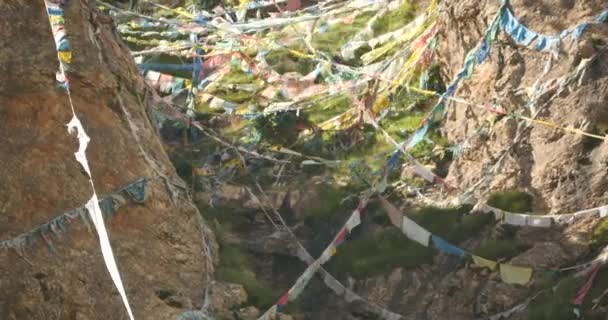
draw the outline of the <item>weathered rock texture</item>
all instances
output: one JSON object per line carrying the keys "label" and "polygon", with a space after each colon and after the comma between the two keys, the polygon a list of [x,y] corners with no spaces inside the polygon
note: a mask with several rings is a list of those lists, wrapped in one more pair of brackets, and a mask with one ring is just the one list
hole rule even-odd
{"label": "weathered rock texture", "polygon": [[[493,191],[510,188],[526,189],[535,196],[535,210],[562,213],[602,205],[608,198],[608,143],[535,124],[532,129],[525,133],[522,140],[509,154],[499,170],[499,175],[488,185]],[[543,109],[537,118],[603,135],[608,121],[608,71],[606,45],[608,27],[604,25],[589,27],[578,42],[564,41],[559,57],[549,73],[540,80],[548,87],[551,81],[559,78],[574,70],[581,60],[600,52],[600,56],[583,77],[579,85],[572,85]],[[489,59],[477,67],[473,79],[461,83],[457,95],[479,104],[497,102],[507,110],[527,113],[526,106],[534,84],[542,73],[549,54],[516,44],[503,33],[493,47]],[[442,45],[439,53],[448,79],[457,73],[468,50],[475,46],[500,5],[499,1],[461,1],[447,4],[442,12],[440,34]],[[518,19],[532,30],[549,35],[555,35],[566,29],[571,29],[580,23],[593,20],[606,6],[606,1],[530,1],[516,0],[510,2],[512,10]],[[470,151],[452,163],[447,180],[463,188],[473,185],[482,175],[485,166],[490,165],[512,141],[519,121],[505,117],[495,123],[493,131],[486,139],[473,139]],[[495,117],[486,111],[453,103],[449,108],[447,121],[442,127],[450,141],[461,141],[472,134],[483,122]],[[485,187],[480,195],[487,195]],[[540,106],[548,99],[541,99]]]}
{"label": "weathered rock texture", "polygon": [[[53,39],[42,1],[8,0],[0,3],[0,162],[0,240],[9,239],[47,221],[68,209],[83,206],[91,195],[91,188],[73,154],[78,146],[75,137],[68,135],[65,124],[72,118],[66,92],[57,87],[54,77],[58,66]],[[153,178],[164,174],[173,185],[180,182],[147,116],[150,96],[127,50],[118,39],[109,18],[97,12],[94,1],[74,0],[66,6],[65,23],[74,56],[70,75],[73,99],[76,112],[92,140],[87,153],[98,195],[109,193],[141,177]],[[200,308],[206,284],[213,269],[211,263],[217,246],[212,234],[203,223],[197,210],[182,191],[173,202],[163,179],[149,182],[145,204],[124,206],[106,223],[119,269],[136,319],[173,319],[184,310]],[[39,319],[127,319],[126,313],[102,260],[96,234],[88,232],[84,224],[78,221],[59,239],[52,238],[57,252],[51,253],[39,238],[21,257],[12,250],[0,251],[0,319],[14,320]]]}

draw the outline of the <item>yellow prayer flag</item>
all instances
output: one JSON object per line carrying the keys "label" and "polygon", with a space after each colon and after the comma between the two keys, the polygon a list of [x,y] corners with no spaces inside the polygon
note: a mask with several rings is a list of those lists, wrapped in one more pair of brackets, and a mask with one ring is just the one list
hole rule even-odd
{"label": "yellow prayer flag", "polygon": [[52,25],[54,26],[56,25],[64,22],[63,16],[58,16],[50,15],[49,18]]}
{"label": "yellow prayer flag", "polygon": [[505,283],[514,284],[525,284],[529,282],[532,276],[533,269],[526,267],[521,267],[505,264],[500,264],[500,274],[501,278]]}
{"label": "yellow prayer flag", "polygon": [[474,255],[473,254],[472,258],[474,262],[477,266],[484,267],[486,267],[493,271],[496,270],[497,266],[497,262],[487,259]]}
{"label": "yellow prayer flag", "polygon": [[333,246],[330,248],[330,256],[331,256],[335,255],[337,251],[335,246],[331,245]]}
{"label": "yellow prayer flag", "polygon": [[60,61],[67,64],[70,64],[72,59],[72,56],[70,51],[58,51],[57,54]]}

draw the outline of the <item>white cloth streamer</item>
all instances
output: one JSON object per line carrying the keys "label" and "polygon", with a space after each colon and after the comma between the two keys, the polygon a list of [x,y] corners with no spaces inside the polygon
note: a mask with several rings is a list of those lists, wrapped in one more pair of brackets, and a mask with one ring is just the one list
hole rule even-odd
{"label": "white cloth streamer", "polygon": [[76,160],[80,163],[89,176],[89,181],[93,190],[93,194],[91,198],[85,206],[88,211],[95,228],[98,234],[102,255],[107,268],[114,283],[120,295],[127,310],[130,319],[134,320],[133,316],[120,275],[114,257],[100,207],[98,203],[99,202],[92,179],[86,154],[86,150],[91,138],[86,133],[80,121],[75,114],[67,125],[69,134],[77,133],[77,137],[79,141],[79,148],[75,155]]}

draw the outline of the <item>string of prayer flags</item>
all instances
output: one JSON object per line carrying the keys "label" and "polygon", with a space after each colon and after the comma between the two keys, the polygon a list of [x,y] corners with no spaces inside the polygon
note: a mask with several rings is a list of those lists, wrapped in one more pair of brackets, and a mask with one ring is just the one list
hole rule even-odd
{"label": "string of prayer flags", "polygon": [[527,216],[523,214],[519,214],[515,213],[516,214],[510,214],[506,215],[505,214],[503,218],[506,224],[508,224],[518,226],[525,226],[527,221],[526,217]]}
{"label": "string of prayer flags", "polygon": [[[464,258],[471,257],[476,265],[482,267],[486,267],[494,272],[498,267],[502,281],[511,284],[526,284],[531,280],[534,270],[529,267],[524,267],[507,264],[500,264],[495,261],[491,260],[472,254],[465,250],[456,246],[441,238],[432,234],[409,218],[400,214],[397,208],[387,201],[384,197],[380,197],[382,205],[389,215],[391,221],[401,219],[402,223],[402,232],[411,240],[428,247],[430,237],[435,248],[442,252]],[[608,206],[581,211],[586,214],[590,212],[603,212],[608,216]],[[521,214],[513,214],[515,223],[519,224],[527,222],[528,218]],[[577,266],[568,268],[560,269],[560,271],[571,270],[587,266],[600,260],[606,258],[598,258],[590,262]]]}
{"label": "string of prayer flags", "polygon": [[[383,308],[362,298],[343,285],[328,272],[320,266],[317,271],[320,272],[326,286],[339,296],[343,296],[349,302],[355,300],[362,301],[366,309],[377,315],[381,316],[383,319],[396,320],[401,318],[401,316]],[[279,213],[272,207],[273,210],[280,220],[297,245],[296,256],[308,266],[316,262],[315,260],[298,240],[292,230],[287,226]],[[282,296],[277,303],[277,310],[282,309],[278,306],[283,306],[291,299],[300,294],[296,291],[301,290],[305,287],[297,284],[293,288],[289,290],[287,295]],[[346,224],[348,229],[352,229],[347,225],[358,225],[360,220],[359,214],[359,210],[355,210],[349,219]],[[264,212],[263,205],[259,198],[247,188],[247,190],[254,201],[261,205]],[[306,281],[299,281],[298,283],[306,284]],[[261,192],[265,194],[259,185],[258,186]]]}
{"label": "string of prayer flags", "polygon": [[309,265],[296,281],[296,283],[271,307],[257,320],[274,319],[276,313],[290,301],[297,299],[297,298],[318,270],[320,270],[322,265],[326,263],[336,252],[336,247],[345,241],[347,233],[351,231],[355,227],[360,224],[355,222],[360,219],[360,215],[367,203],[368,199],[368,195],[364,195],[360,200],[357,208],[342,227],[331,243],[327,246],[319,258]]}
{"label": "string of prayer flags", "polygon": [[587,209],[572,213],[555,215],[542,215],[518,213],[509,212],[498,208],[493,207],[485,203],[480,202],[474,207],[473,211],[477,211],[485,213],[493,212],[497,221],[507,224],[519,226],[544,227],[550,227],[556,224],[569,224],[580,219],[590,217],[596,217],[603,218],[608,216],[608,205]]}
{"label": "string of prayer flags", "polygon": [[[38,237],[44,240],[53,252],[53,238],[60,239],[63,234],[67,233],[69,227],[79,219],[88,227],[90,223],[88,216],[87,208],[85,206],[69,210],[41,225],[10,239],[6,240],[0,241],[0,249],[13,249],[22,253],[29,247],[33,245]],[[122,206],[126,205],[126,197],[130,198],[134,203],[142,203],[145,199],[147,180],[146,178],[141,178],[104,197],[99,200],[99,205],[105,218],[111,218]]]}
{"label": "string of prayer flags", "polygon": [[56,48],[57,56],[59,61],[60,67],[56,74],[56,79],[58,82],[60,87],[67,89],[69,86],[69,82],[65,72],[68,70],[72,59],[70,44],[65,31],[64,22],[65,22],[63,14],[64,12],[62,6],[66,4],[68,1],[52,0],[45,1],[47,13]]}
{"label": "string of prayer flags", "polygon": [[149,71],[144,71],[144,78],[145,82],[163,94],[175,94],[185,88],[186,84],[186,79],[167,74],[162,73],[151,70],[147,70]]}
{"label": "string of prayer flags", "polygon": [[[463,249],[452,244],[438,236],[433,235],[427,230],[406,216],[401,215],[402,223],[402,232],[411,240],[419,243],[428,248],[431,238],[435,248],[442,252],[462,258],[472,257],[476,265],[483,267],[487,267],[491,270],[495,270],[497,265],[499,265],[501,279],[506,283],[513,284],[526,284],[531,280],[533,269],[528,267],[522,267],[505,264],[498,264],[497,262],[474,255]],[[398,213],[398,209],[384,198],[380,197],[381,202],[386,211],[389,212],[389,216]]]}
{"label": "string of prayer flags", "polygon": [[608,9],[599,14],[595,19],[590,22],[581,23],[572,29],[563,31],[557,35],[553,36],[545,35],[538,33],[527,28],[526,26],[519,22],[510,9],[505,7],[502,12],[500,20],[501,28],[516,42],[525,46],[529,46],[534,42],[535,49],[539,51],[548,51],[556,53],[562,40],[570,35],[574,40],[578,40],[590,24],[599,24],[608,21]]}

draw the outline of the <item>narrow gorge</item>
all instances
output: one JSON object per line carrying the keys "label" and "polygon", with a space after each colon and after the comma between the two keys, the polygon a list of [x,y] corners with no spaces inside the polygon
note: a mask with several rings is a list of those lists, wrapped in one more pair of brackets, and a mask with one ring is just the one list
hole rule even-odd
{"label": "narrow gorge", "polygon": [[0,320],[163,319],[188,320],[415,320],[525,320],[608,320],[608,5],[605,0],[339,0],[317,1],[285,0],[6,0],[0,1],[0,256]]}

